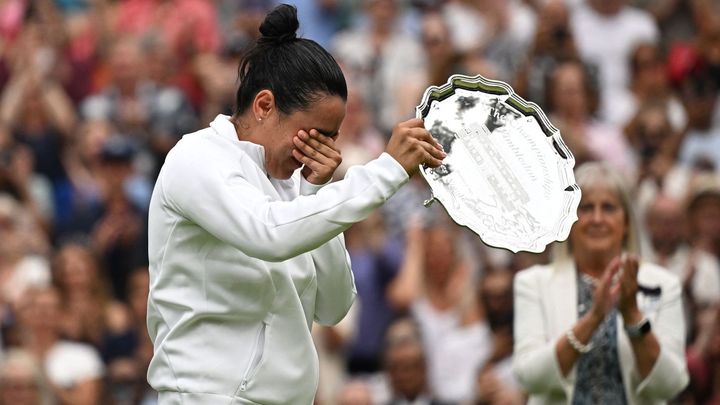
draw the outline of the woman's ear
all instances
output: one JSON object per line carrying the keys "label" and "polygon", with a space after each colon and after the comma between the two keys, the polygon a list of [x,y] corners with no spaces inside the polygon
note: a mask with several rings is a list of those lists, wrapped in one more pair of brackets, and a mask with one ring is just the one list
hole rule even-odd
{"label": "woman's ear", "polygon": [[253,102],[252,107],[254,118],[257,122],[261,123],[262,121],[267,119],[275,109],[275,104],[274,95],[269,89],[264,89],[257,93]]}

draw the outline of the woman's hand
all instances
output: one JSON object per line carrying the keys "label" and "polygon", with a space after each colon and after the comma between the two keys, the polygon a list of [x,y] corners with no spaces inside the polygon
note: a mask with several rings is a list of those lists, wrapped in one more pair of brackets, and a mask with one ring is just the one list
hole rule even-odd
{"label": "woman's hand", "polygon": [[626,323],[631,324],[637,323],[642,317],[638,310],[636,297],[638,289],[638,284],[637,280],[639,265],[639,261],[637,255],[629,255],[621,262],[622,271],[619,282],[620,291],[620,295],[618,304],[618,308]]}
{"label": "woman's hand", "polygon": [[443,159],[448,155],[443,151],[441,146],[424,127],[423,120],[419,118],[414,118],[397,124],[393,129],[392,134],[386,148],[386,152],[399,162],[410,176],[417,172],[419,164],[425,164],[433,168],[441,165]]}
{"label": "woman's hand", "polygon": [[335,171],[342,161],[341,153],[339,149],[335,144],[334,138],[322,135],[316,129],[312,129],[308,132],[300,130],[297,135],[293,138],[293,142],[296,148],[292,152],[294,158],[304,164],[302,174],[308,182],[318,185],[322,185],[330,181]]}
{"label": "woman's hand", "polygon": [[621,268],[622,261],[620,257],[615,257],[609,264],[605,270],[595,289],[593,299],[593,305],[590,311],[591,315],[598,321],[602,321],[605,317],[617,303],[621,293],[620,284],[615,280]]}

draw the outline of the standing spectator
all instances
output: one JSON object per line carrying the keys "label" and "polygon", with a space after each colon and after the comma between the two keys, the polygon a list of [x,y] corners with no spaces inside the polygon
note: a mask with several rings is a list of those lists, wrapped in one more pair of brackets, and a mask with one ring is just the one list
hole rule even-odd
{"label": "standing spectator", "polygon": [[385,229],[386,225],[380,214],[375,212],[365,220],[354,225],[346,231],[346,245],[351,261],[358,296],[355,306],[357,313],[355,314],[356,330],[346,347],[346,351],[348,372],[352,375],[374,374],[382,369],[382,343],[388,326],[397,313],[388,297],[388,290],[398,271],[402,254],[402,247],[398,241],[389,238]]}
{"label": "standing spectator", "polygon": [[551,73],[560,62],[578,57],[574,40],[569,24],[569,8],[563,0],[552,0],[543,5],[539,12],[533,41],[529,49],[523,66],[521,66],[514,83],[514,89],[522,96],[545,107],[548,103],[546,86]]}
{"label": "standing spectator", "polygon": [[490,354],[491,335],[488,326],[481,320],[472,287],[475,283],[473,269],[464,253],[460,230],[446,215],[438,214],[434,221],[424,225],[417,220],[410,224],[407,231],[405,255],[400,271],[388,289],[390,301],[397,310],[409,309],[419,325],[427,358],[428,384],[437,398],[450,402],[458,402],[469,399],[472,395],[476,370],[486,362]]}
{"label": "standing spectator", "polygon": [[617,114],[613,117],[617,120],[613,123],[622,127],[626,126],[645,104],[654,103],[663,106],[665,113],[673,131],[679,132],[687,125],[687,115],[681,102],[673,93],[668,78],[665,57],[657,43],[641,43],[634,48],[630,56],[630,78],[629,91],[613,100],[613,103],[617,105]]}
{"label": "standing spectator", "polygon": [[639,251],[638,232],[628,192],[619,174],[601,163],[589,163],[576,169],[575,178],[583,193],[578,209],[578,220],[572,227],[567,244],[559,247],[553,265],[533,267],[516,274],[514,289],[514,305],[515,311],[513,368],[520,382],[530,395],[530,403],[582,403],[635,404],[647,401],[662,403],[671,399],[686,386],[688,379],[684,355],[685,333],[680,282],[676,277],[660,267],[639,260],[635,254]]}
{"label": "standing spectator", "polygon": [[97,93],[84,100],[80,106],[82,114],[85,119],[110,121],[118,132],[125,136],[138,147],[149,152],[150,168],[145,168],[147,176],[154,178],[155,172],[169,150],[178,140],[178,135],[195,131],[197,124],[195,113],[182,91],[175,87],[162,86],[147,79],[147,75],[143,68],[145,52],[138,41],[132,37],[120,37],[111,47],[108,58],[110,82]]}
{"label": "standing spectator", "polygon": [[[410,118],[422,94],[412,84],[424,75],[423,53],[418,40],[402,31],[400,23],[401,4],[396,0],[362,0],[363,10],[368,20],[366,26],[360,26],[338,33],[332,45],[332,51],[349,76],[349,80],[357,83],[357,88],[363,90],[363,96],[373,116],[373,120],[381,131],[387,135],[398,120]],[[408,94],[409,85],[418,94]]]}
{"label": "standing spectator", "polygon": [[635,173],[632,152],[618,127],[601,122],[594,114],[597,110],[598,95],[597,86],[587,69],[580,61],[570,60],[558,64],[550,76],[550,82],[547,87],[548,93],[550,120],[558,127],[562,134],[564,140],[572,151],[578,163],[594,160],[601,160],[609,162],[612,166],[623,171],[626,175],[631,176]]}
{"label": "standing spectator", "polygon": [[617,115],[623,112],[615,110],[617,97],[624,97],[630,83],[630,72],[628,62],[633,51],[640,43],[649,42],[655,43],[660,39],[657,25],[650,14],[642,10],[627,5],[627,0],[586,0],[586,2],[573,11],[571,17],[571,29],[581,58],[587,63],[597,66],[599,70],[600,96],[600,116],[609,122],[618,122]]}

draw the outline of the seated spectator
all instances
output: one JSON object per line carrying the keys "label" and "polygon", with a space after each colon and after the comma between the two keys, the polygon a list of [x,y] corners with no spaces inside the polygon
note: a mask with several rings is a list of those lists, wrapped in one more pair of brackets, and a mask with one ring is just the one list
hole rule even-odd
{"label": "seated spectator", "polygon": [[687,394],[695,404],[708,405],[714,405],[720,403],[720,385],[718,381],[720,377],[720,305],[701,310],[697,317],[698,331],[696,339],[690,344],[687,353],[687,360],[690,377],[690,386]]}
{"label": "seated spectator", "polygon": [[648,231],[649,247],[646,254],[648,260],[662,266],[677,276],[683,284],[684,290],[691,300],[692,305],[699,304],[703,306],[714,305],[720,303],[720,267],[717,260],[710,253],[697,249],[692,249],[687,242],[686,234],[687,230],[685,213],[681,202],[666,196],[659,196],[650,206],[647,211],[645,222]]}
{"label": "seated spectator", "polygon": [[410,117],[422,94],[415,87],[411,90],[417,93],[415,97],[409,95],[406,86],[414,84],[413,80],[421,79],[424,74],[423,54],[418,39],[402,31],[402,27],[399,23],[402,11],[400,2],[393,0],[362,0],[362,15],[367,18],[367,24],[358,26],[339,32],[333,40],[332,53],[345,70],[349,79],[357,84],[357,88],[363,91],[363,97],[371,112],[373,121],[380,130],[388,135],[395,122]]}
{"label": "seated spectator", "polygon": [[549,78],[550,82],[547,87],[550,119],[559,130],[578,163],[594,160],[601,160],[607,162],[628,176],[634,176],[634,166],[632,151],[626,141],[619,127],[611,125],[597,119],[595,115],[598,99],[598,89],[587,69],[579,60],[569,60],[558,64]]}
{"label": "seated spectator", "polygon": [[546,89],[547,79],[557,64],[565,60],[578,58],[576,47],[569,25],[569,11],[565,1],[561,0],[552,0],[541,6],[538,15],[538,20],[534,35],[534,40],[527,53],[526,60],[519,70],[514,81],[513,86],[516,92],[527,100],[532,101],[543,107],[547,106],[548,102],[546,98],[549,94]]}
{"label": "seated spectator", "polygon": [[481,279],[478,290],[479,302],[492,332],[491,347],[491,352],[487,362],[477,370],[476,382],[473,401],[468,401],[467,404],[501,405],[522,404],[525,400],[524,394],[512,372],[512,361],[513,339],[512,331],[513,313],[512,291],[513,273],[506,269],[497,269],[487,272]]}
{"label": "seated spectator", "polygon": [[688,115],[687,127],[678,146],[679,153],[678,158],[681,164],[691,169],[703,171],[713,171],[720,169],[720,126],[713,124],[713,114],[717,104],[717,100],[720,89],[720,84],[701,53],[695,48],[685,45],[677,45],[670,51],[670,73],[679,96]]}
{"label": "seated spectator", "polygon": [[717,259],[720,258],[720,173],[708,173],[695,177],[692,181],[689,187],[688,200],[686,206],[686,211],[688,220],[690,244],[695,248],[706,252],[712,255]]}
{"label": "seated spectator", "polygon": [[412,320],[408,318],[402,318],[393,322],[389,328],[386,337],[383,361],[390,389],[390,399],[386,405],[419,404],[438,405],[447,404],[436,399],[428,386],[427,367],[426,359],[421,340],[420,332]]}
{"label": "seated spectator", "polygon": [[629,88],[629,92],[623,94],[614,101],[616,111],[613,116],[616,121],[612,123],[623,127],[629,123],[643,105],[650,102],[661,106],[673,132],[678,132],[684,129],[687,122],[687,115],[683,106],[679,99],[673,94],[667,74],[667,69],[664,56],[659,45],[654,43],[641,43],[636,46],[630,56],[631,76]]}
{"label": "seated spectator", "polygon": [[[580,57],[586,63],[596,66],[599,72],[600,95],[599,116],[608,123],[619,123],[618,114],[623,114],[622,107],[615,101],[620,97],[626,97],[630,83],[630,62],[632,53],[640,43],[656,43],[659,39],[659,31],[656,21],[646,11],[631,6],[629,0],[586,0],[573,10],[570,25]],[[615,108],[620,106],[620,112]]]}
{"label": "seated spectator", "polygon": [[37,288],[29,291],[24,295],[17,312],[17,326],[19,333],[21,347],[31,352],[42,361],[43,368],[61,405],[98,405],[102,390],[102,378],[104,374],[104,366],[96,350],[90,345],[62,340],[60,319],[61,297],[55,288]]}
{"label": "seated spectator", "polygon": [[15,348],[8,351],[0,362],[0,405],[52,405],[56,403],[50,385],[45,376],[40,365],[35,357],[27,351]]}
{"label": "seated spectator", "polygon": [[338,396],[337,403],[339,405],[373,405],[373,403],[371,391],[367,383],[361,380],[354,380],[346,383]]}

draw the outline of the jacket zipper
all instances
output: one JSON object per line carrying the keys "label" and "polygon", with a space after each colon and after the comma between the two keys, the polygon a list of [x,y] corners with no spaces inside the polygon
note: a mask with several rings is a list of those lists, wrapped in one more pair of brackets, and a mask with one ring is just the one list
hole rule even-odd
{"label": "jacket zipper", "polygon": [[263,322],[260,329],[257,334],[256,343],[253,349],[251,356],[251,360],[245,372],[242,380],[240,386],[240,391],[246,391],[248,382],[253,376],[262,358],[264,347],[265,339],[266,323]]}

